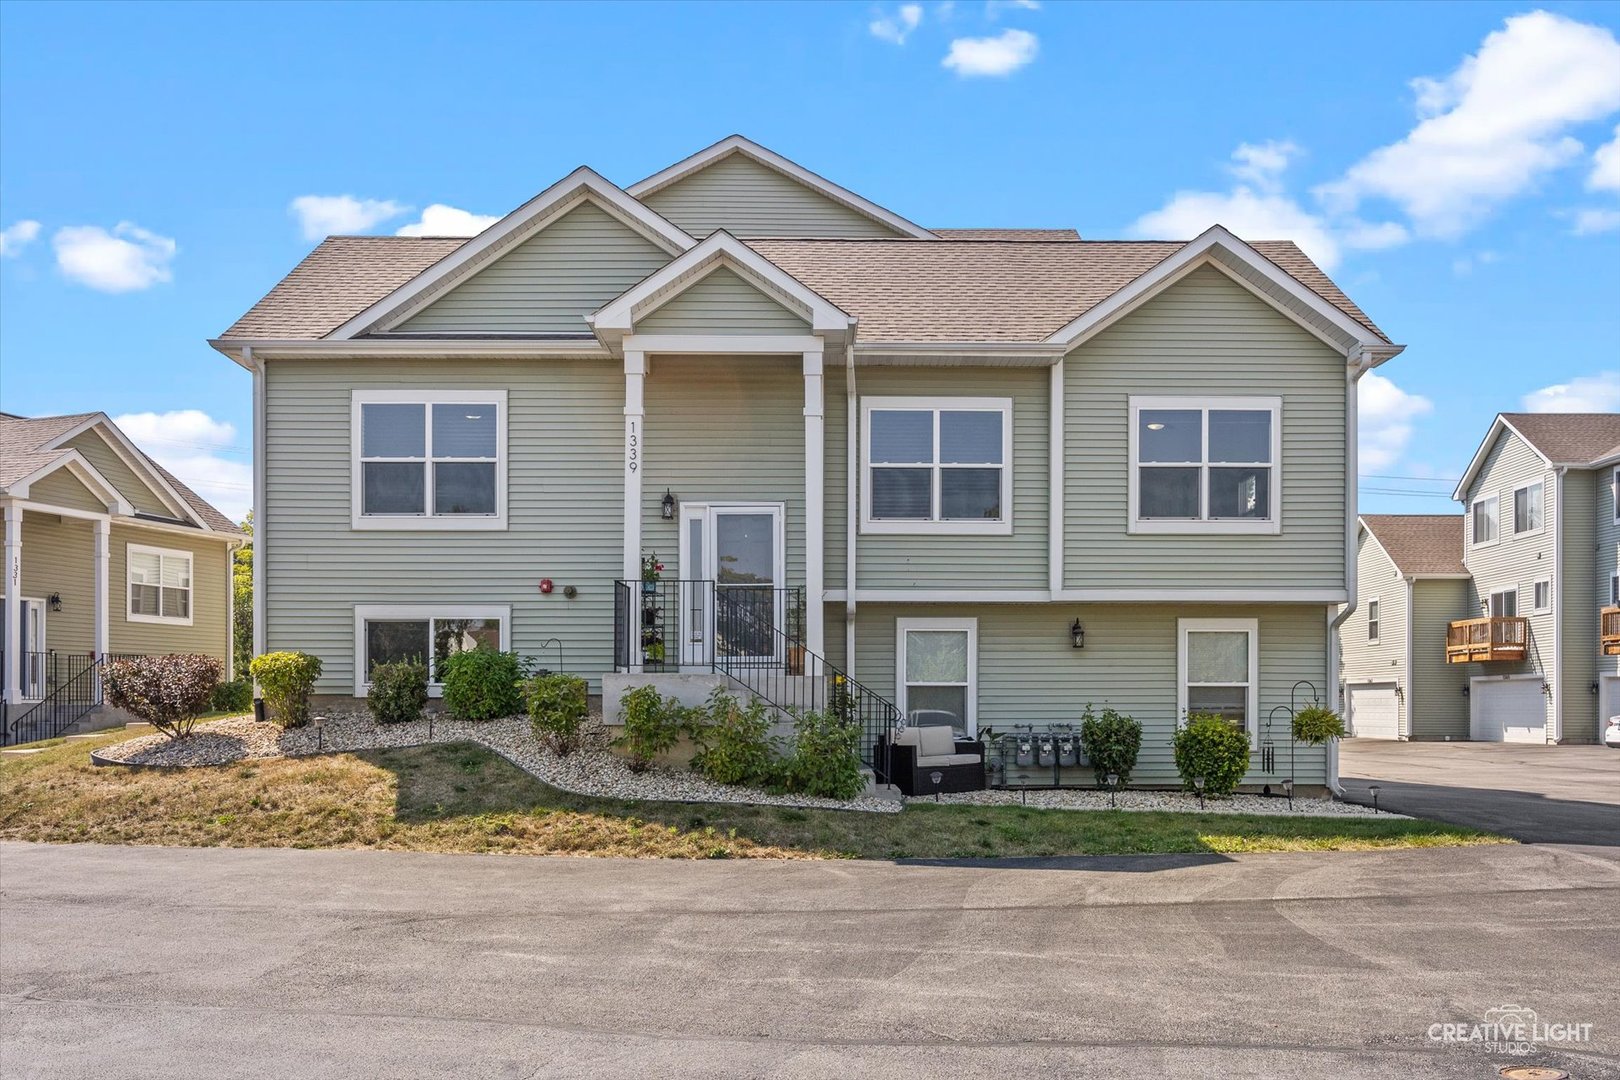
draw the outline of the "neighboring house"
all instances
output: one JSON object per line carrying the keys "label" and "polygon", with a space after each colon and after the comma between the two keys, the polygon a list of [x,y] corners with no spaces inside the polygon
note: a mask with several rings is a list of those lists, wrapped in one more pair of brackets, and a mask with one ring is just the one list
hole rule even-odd
{"label": "neighboring house", "polygon": [[231,551],[246,539],[234,524],[136,447],[103,413],[28,418],[0,413],[0,507],[4,516],[4,632],[0,665],[0,731],[9,743],[53,735],[100,703],[95,665],[108,654],[207,653],[230,665]]}
{"label": "neighboring house", "polygon": [[[1599,741],[1603,719],[1620,711],[1620,414],[1498,414],[1453,494],[1467,510],[1460,516],[1368,516],[1363,519],[1356,611],[1342,627],[1342,668],[1349,722],[1358,736],[1379,738],[1458,739],[1544,743]],[[1369,629],[1369,610],[1376,606],[1376,623]]]}
{"label": "neighboring house", "polygon": [[[1189,242],[1092,242],[1067,230],[926,229],[747,140],[734,136],[624,189],[581,167],[473,238],[331,237],[212,344],[253,374],[256,451],[255,649],[305,649],[322,659],[321,693],[363,695],[373,663],[488,643],[587,675],[611,712],[618,692],[635,680],[751,689],[775,704],[838,704],[838,692],[858,694],[869,742],[897,715],[965,729],[1076,722],[1087,704],[1113,705],[1146,725],[1138,782],[1174,781],[1169,736],[1187,711],[1218,712],[1248,731],[1257,750],[1288,731],[1272,714],[1307,693],[1335,694],[1332,622],[1353,592],[1356,379],[1400,350],[1291,242],[1245,242],[1218,226]],[[1302,747],[1293,767],[1301,784],[1330,782],[1332,752]],[[1279,780],[1290,763],[1257,752],[1251,783]],[[657,556],[663,579],[642,585],[643,560]]]}

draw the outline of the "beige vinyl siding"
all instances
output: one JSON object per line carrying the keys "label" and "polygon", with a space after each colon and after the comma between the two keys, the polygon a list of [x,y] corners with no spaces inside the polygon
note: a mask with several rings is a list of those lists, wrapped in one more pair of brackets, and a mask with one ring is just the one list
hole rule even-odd
{"label": "beige vinyl siding", "polygon": [[[613,581],[623,573],[623,373],[619,365],[597,361],[378,360],[372,361],[271,361],[267,366],[267,509],[257,524],[264,541],[268,648],[312,651],[323,660],[322,693],[353,694],[355,604],[511,604],[511,643],[520,654],[539,655],[547,638],[561,639],[563,668],[585,674],[612,668]],[[351,390],[356,388],[505,389],[508,394],[508,528],[503,531],[354,531],[350,515]],[[537,592],[542,577],[556,582],[551,596]],[[579,588],[575,600],[562,595],[567,584]]]}
{"label": "beige vinyl siding", "polygon": [[[1077,612],[1073,605],[895,605],[866,603],[858,609],[856,679],[892,699],[896,692],[896,619],[902,617],[976,617],[978,621],[978,727],[1004,731],[1016,724],[1078,723],[1086,705],[1111,706],[1139,720],[1145,730],[1133,784],[1178,785],[1170,740],[1177,722],[1177,618],[1255,618],[1259,620],[1259,712],[1262,734],[1272,708],[1289,704],[1292,687],[1300,679],[1311,681],[1326,700],[1326,607],[1311,605],[1156,605],[1094,604],[1085,606],[1086,648],[1077,651],[1070,646],[1068,627]],[[1275,783],[1290,773],[1288,721],[1281,711],[1271,732],[1278,747],[1276,774],[1260,774],[1258,752],[1245,783]],[[1292,769],[1299,784],[1325,783],[1325,751],[1300,745]]]}
{"label": "beige vinyl siding", "polygon": [[[22,548],[20,597],[47,601],[52,594],[61,596],[63,610],[45,612],[45,644],[48,651],[84,654],[94,650],[94,522],[24,510],[21,529]],[[0,596],[5,595],[10,576],[0,581]]]}
{"label": "beige vinyl siding", "polygon": [[679,565],[678,521],[662,520],[660,503],[667,488],[682,505],[715,502],[785,503],[786,586],[804,586],[805,491],[802,365],[798,359],[777,356],[708,358],[655,356],[644,389],[645,415],[643,451],[643,554],[656,552],[664,566],[666,579],[701,577],[696,568],[684,569]]}
{"label": "beige vinyl siding", "polygon": [[[1525,673],[1538,673],[1551,685],[1555,680],[1553,614],[1532,615],[1532,584],[1536,579],[1554,577],[1555,547],[1555,475],[1545,462],[1516,434],[1505,430],[1487,454],[1464,503],[1468,517],[1465,527],[1464,562],[1473,578],[1469,606],[1457,618],[1482,617],[1489,594],[1510,588],[1518,588],[1518,613],[1530,619],[1527,655],[1524,661],[1497,661],[1467,666],[1473,675],[1492,676]],[[1543,529],[1537,533],[1513,536],[1513,490],[1537,479],[1543,483]],[[1500,539],[1494,544],[1473,544],[1472,506],[1477,497],[1490,494],[1499,496]],[[1553,704],[1551,696],[1546,699],[1548,737],[1553,738]]]}
{"label": "beige vinyl siding", "polygon": [[[1407,645],[1407,583],[1384,551],[1367,531],[1358,529],[1357,605],[1340,628],[1342,680],[1347,687],[1367,683],[1397,683],[1409,696],[1410,680],[1406,667]],[[1376,598],[1379,604],[1379,636],[1376,642],[1369,639],[1370,602]],[[1400,701],[1402,734],[1407,734],[1409,717],[1405,703]]]}
{"label": "beige vinyl siding", "polygon": [[1466,740],[1469,736],[1469,698],[1460,691],[1472,675],[1480,674],[1481,664],[1449,665],[1444,652],[1448,624],[1468,610],[1471,585],[1464,579],[1422,579],[1412,583],[1411,671],[1403,709],[1407,717],[1409,737],[1416,740]]}
{"label": "beige vinyl siding", "polygon": [[1050,372],[1043,368],[954,368],[876,367],[856,371],[859,399],[892,396],[1012,398],[1013,533],[1004,535],[863,534],[858,537],[857,580],[862,589],[933,588],[1044,588],[1048,585],[1049,469],[1050,457],[1049,414]]}
{"label": "beige vinyl siding", "polygon": [[177,510],[164,501],[157,491],[138,475],[94,428],[79,434],[64,445],[79,451],[92,466],[120,492],[137,512],[171,518],[179,517]]}
{"label": "beige vinyl siding", "polygon": [[[230,654],[229,627],[228,553],[225,541],[200,536],[194,537],[175,532],[154,530],[115,522],[110,529],[109,590],[109,650],[114,653],[201,653],[227,661]],[[192,553],[193,571],[192,596],[192,626],[130,621],[128,617],[128,548],[130,544]]]}
{"label": "beige vinyl siding", "polygon": [[66,508],[102,513],[106,513],[108,509],[106,502],[87,488],[65,465],[35,481],[29,486],[29,501]]}
{"label": "beige vinyl siding", "polygon": [[766,296],[727,267],[722,267],[711,272],[652,312],[636,321],[636,332],[644,334],[807,334],[811,330],[808,321]]}
{"label": "beige vinyl siding", "polygon": [[1562,730],[1558,733],[1561,742],[1596,742],[1600,736],[1597,718],[1598,697],[1589,689],[1598,676],[1599,634],[1599,614],[1587,602],[1591,594],[1587,583],[1594,579],[1599,559],[1593,540],[1597,533],[1597,474],[1592,470],[1569,470],[1563,478],[1562,563],[1563,587],[1554,586],[1562,594],[1555,606],[1559,625],[1558,647],[1562,658],[1559,693],[1562,703]]}
{"label": "beige vinyl siding", "polygon": [[742,154],[732,154],[643,198],[642,202],[687,232],[700,238],[722,228],[739,237],[891,237],[903,235]]}
{"label": "beige vinyl siding", "polygon": [[565,333],[588,334],[591,330],[582,318],[667,263],[671,257],[656,245],[588,200],[572,209],[397,327],[400,332]]}
{"label": "beige vinyl siding", "polygon": [[[1343,357],[1220,271],[1206,265],[1068,355],[1065,365],[1065,579],[1067,587],[1225,587],[1344,589],[1346,371]],[[1128,535],[1129,401],[1130,396],[1281,396],[1282,402],[1281,535]]]}

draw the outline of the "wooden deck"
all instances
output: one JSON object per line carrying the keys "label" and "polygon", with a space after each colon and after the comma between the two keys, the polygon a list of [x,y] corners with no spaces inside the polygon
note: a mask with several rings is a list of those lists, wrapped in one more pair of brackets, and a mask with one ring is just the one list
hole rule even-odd
{"label": "wooden deck", "polygon": [[1600,610],[1600,647],[1603,655],[1620,655],[1620,607],[1610,606]]}
{"label": "wooden deck", "polygon": [[1449,663],[1508,661],[1523,660],[1527,654],[1529,619],[1518,616],[1495,616],[1454,621],[1449,624],[1447,636],[1446,655]]}

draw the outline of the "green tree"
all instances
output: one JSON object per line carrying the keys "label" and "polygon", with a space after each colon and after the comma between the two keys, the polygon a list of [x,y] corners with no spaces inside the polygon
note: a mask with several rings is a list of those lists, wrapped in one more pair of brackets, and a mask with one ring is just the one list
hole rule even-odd
{"label": "green tree", "polygon": [[233,565],[233,669],[239,677],[246,677],[253,654],[253,550],[251,537],[253,533],[253,511],[250,510],[240,526],[250,539],[234,552]]}

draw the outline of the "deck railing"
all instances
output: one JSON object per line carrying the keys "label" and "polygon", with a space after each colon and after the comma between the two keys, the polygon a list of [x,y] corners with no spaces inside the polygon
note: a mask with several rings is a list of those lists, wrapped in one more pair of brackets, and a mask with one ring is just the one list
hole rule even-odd
{"label": "deck railing", "polygon": [[1489,616],[1478,618],[1453,621],[1448,625],[1446,651],[1448,663],[1456,663],[1522,660],[1527,654],[1529,634],[1529,619],[1518,616]]}
{"label": "deck railing", "polygon": [[1600,609],[1600,642],[1601,650],[1604,655],[1620,655],[1620,606],[1611,606]]}

